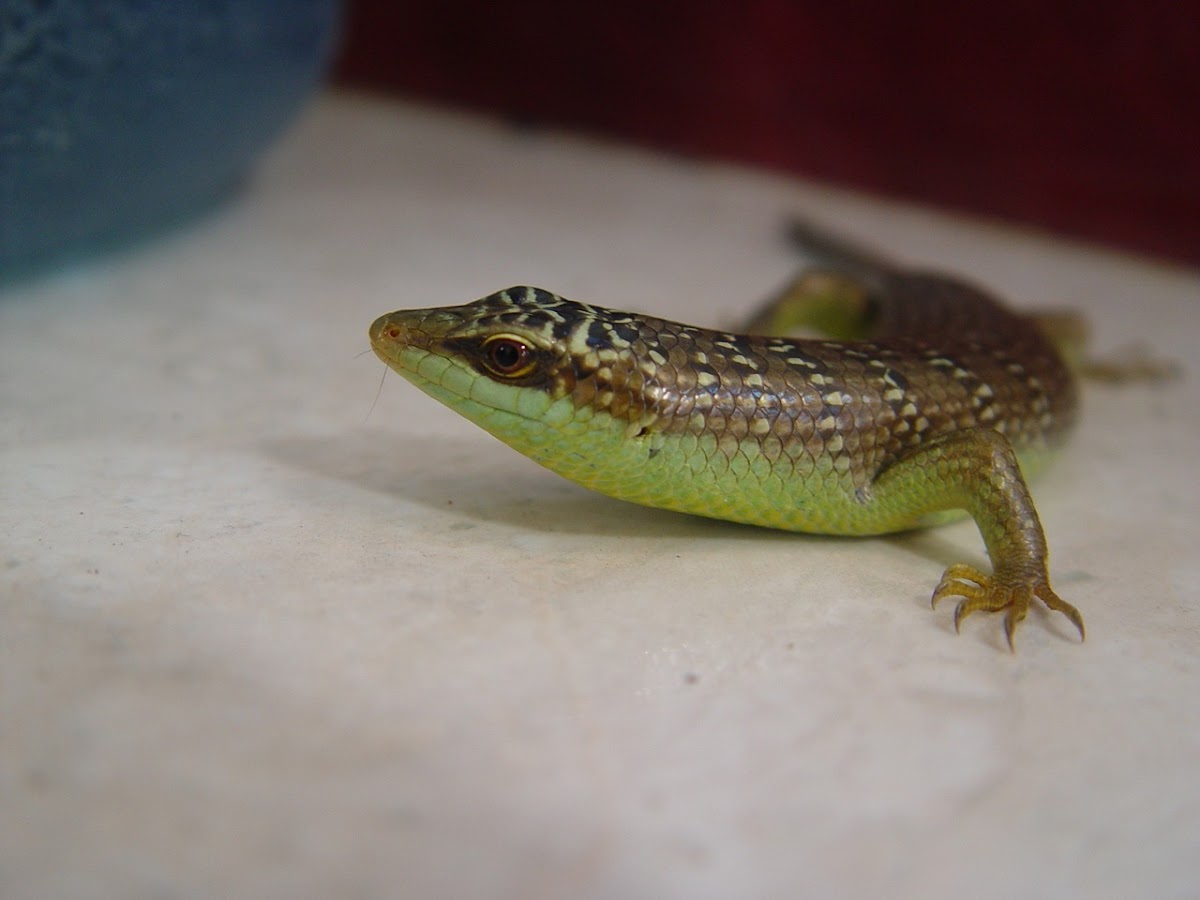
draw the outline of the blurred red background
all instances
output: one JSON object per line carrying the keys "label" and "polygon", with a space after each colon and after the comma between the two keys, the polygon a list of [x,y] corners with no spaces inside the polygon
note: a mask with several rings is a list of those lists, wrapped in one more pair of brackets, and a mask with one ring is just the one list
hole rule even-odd
{"label": "blurred red background", "polygon": [[528,123],[562,126],[706,158],[760,165],[882,194],[1034,225],[1072,236],[1194,263],[1200,262],[1200,12],[1194,4],[1098,0],[1089,4],[1010,2],[1005,4],[654,0],[639,3],[533,0],[491,4],[461,0],[349,0],[346,38],[336,76],[341,83],[497,113]]}

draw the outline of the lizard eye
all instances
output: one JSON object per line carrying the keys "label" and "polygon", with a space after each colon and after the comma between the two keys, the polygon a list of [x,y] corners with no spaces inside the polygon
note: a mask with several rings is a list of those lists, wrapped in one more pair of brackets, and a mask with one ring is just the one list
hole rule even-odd
{"label": "lizard eye", "polygon": [[516,338],[507,336],[497,336],[487,340],[484,345],[484,361],[490,371],[499,376],[510,379],[522,377],[533,370],[535,362],[529,347],[522,341]]}

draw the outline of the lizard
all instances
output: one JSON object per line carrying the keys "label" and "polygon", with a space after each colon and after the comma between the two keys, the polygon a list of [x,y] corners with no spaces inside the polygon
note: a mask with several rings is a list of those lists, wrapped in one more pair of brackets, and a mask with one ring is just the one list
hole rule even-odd
{"label": "lizard", "polygon": [[[1078,391],[1073,370],[1076,319],[1015,313],[983,288],[951,275],[904,267],[800,228],[800,239],[825,259],[822,266],[803,270],[738,332],[714,330],[571,300],[537,287],[517,285],[464,305],[400,310],[379,317],[369,328],[370,346],[381,360],[413,384],[523,454],[573,482],[619,499],[658,508],[796,532],[854,536],[880,535],[934,525],[968,514],[980,529],[993,571],[957,562],[944,570],[931,602],[958,596],[954,626],[976,611],[1001,612],[1008,646],[1035,599],[1066,616],[1085,638],[1084,618],[1050,586],[1047,542],[1025,476],[1040,469],[1062,444],[1077,417]],[[789,337],[799,326],[824,332],[822,338]]]}

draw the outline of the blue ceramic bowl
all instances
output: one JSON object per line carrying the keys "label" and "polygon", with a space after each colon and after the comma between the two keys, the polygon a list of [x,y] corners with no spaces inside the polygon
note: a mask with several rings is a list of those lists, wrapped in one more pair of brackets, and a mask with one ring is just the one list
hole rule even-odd
{"label": "blue ceramic bowl", "polygon": [[333,49],[338,21],[338,0],[0,0],[0,274],[8,274],[144,236],[204,209],[229,191],[263,147],[278,134],[318,84]]}

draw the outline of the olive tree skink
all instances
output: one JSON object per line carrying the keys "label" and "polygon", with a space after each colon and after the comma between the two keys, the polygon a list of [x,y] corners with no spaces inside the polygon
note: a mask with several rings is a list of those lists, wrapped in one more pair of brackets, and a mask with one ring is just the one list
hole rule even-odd
{"label": "olive tree skink", "polygon": [[[966,512],[979,527],[994,569],[989,573],[961,563],[947,568],[931,599],[959,596],[954,625],[974,611],[1003,611],[1008,644],[1034,598],[1067,616],[1084,636],[1082,615],[1049,586],[1046,539],[1022,472],[1037,469],[1068,431],[1076,414],[1077,394],[1071,371],[1039,320],[1010,311],[980,289],[951,278],[881,264],[804,272],[757,316],[746,334],[721,332],[576,302],[534,287],[512,287],[462,306],[394,311],[375,320],[368,333],[375,353],[402,376],[523,454],[580,485],[634,503],[778,529],[835,535],[875,535],[935,524]],[[833,339],[781,337],[800,326],[818,327]]]}

